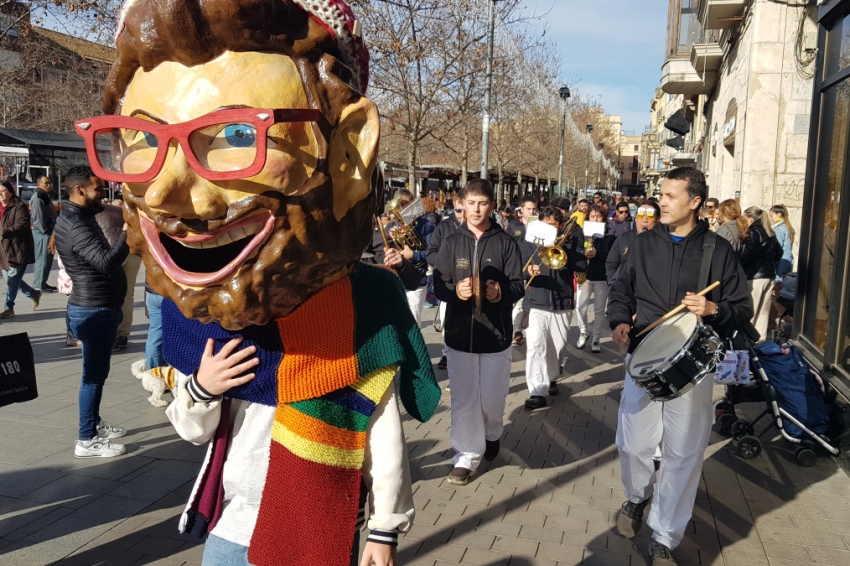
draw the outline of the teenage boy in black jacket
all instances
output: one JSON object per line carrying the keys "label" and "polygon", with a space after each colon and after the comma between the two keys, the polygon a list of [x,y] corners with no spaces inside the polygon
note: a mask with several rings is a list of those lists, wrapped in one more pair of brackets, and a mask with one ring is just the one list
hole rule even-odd
{"label": "teenage boy in black jacket", "polygon": [[510,376],[512,330],[511,313],[512,305],[523,298],[522,264],[516,242],[498,226],[490,222],[490,216],[496,204],[493,186],[487,180],[474,179],[460,192],[459,199],[463,204],[467,222],[446,239],[439,252],[434,271],[435,293],[438,299],[447,303],[445,338],[448,349],[448,370],[451,393],[451,442],[456,453],[453,459],[454,468],[446,480],[450,483],[464,486],[476,470],[482,457],[490,461],[499,453],[499,440],[503,432],[503,417]]}
{"label": "teenage boy in black jacket", "polygon": [[[746,278],[731,245],[722,238],[717,238],[707,281],[720,281],[721,285],[706,297],[696,296],[708,225],[698,221],[699,210],[706,198],[705,176],[697,169],[679,168],[669,172],[661,183],[661,221],[653,230],[640,234],[635,239],[609,295],[608,316],[615,343],[623,345],[630,341],[628,352],[632,353],[639,343],[638,333],[679,304],[683,304],[723,337],[746,324],[752,316],[752,305]],[[653,566],[668,566],[676,563],[669,552],[677,547],[691,518],[713,417],[712,395],[713,379],[707,378],[681,397],[663,403],[650,400],[627,372],[619,408],[616,442],[618,447],[626,499],[617,519],[618,532],[630,538],[640,530],[644,509],[652,496],[653,502],[647,522],[653,533],[650,545]],[[652,457],[660,444],[661,462],[656,481]]]}
{"label": "teenage boy in black jacket", "polygon": [[[529,322],[527,332],[526,379],[530,396],[525,403],[525,408],[536,409],[547,405],[547,396],[558,394],[557,378],[565,358],[569,330],[575,306],[574,295],[574,273],[586,271],[587,262],[583,247],[584,237],[581,228],[576,226],[562,246],[567,256],[567,263],[562,270],[553,270],[542,264],[536,245],[523,240],[520,247],[523,265],[533,258],[524,274],[525,280],[532,280],[526,291],[523,308],[529,310]],[[565,223],[565,216],[559,208],[551,206],[540,211],[539,220],[555,227],[560,235]]]}

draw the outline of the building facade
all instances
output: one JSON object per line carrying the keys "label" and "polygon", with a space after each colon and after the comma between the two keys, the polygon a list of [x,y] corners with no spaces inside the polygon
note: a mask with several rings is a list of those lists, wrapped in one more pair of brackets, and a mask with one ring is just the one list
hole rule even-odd
{"label": "building facade", "polygon": [[682,97],[681,105],[673,103],[673,126],[687,122],[688,128],[671,157],[670,167],[690,163],[706,172],[710,195],[721,200],[737,198],[743,208],[757,206],[766,209],[775,204],[785,204],[789,209],[792,226],[800,226],[802,214],[816,40],[815,5],[767,0],[670,0],[666,59],[662,71],[662,91]]}
{"label": "building facade", "polygon": [[826,0],[817,8],[818,34],[817,42],[818,52],[815,71],[806,175],[803,195],[802,222],[800,234],[798,297],[795,306],[794,334],[797,342],[808,358],[822,368],[845,397],[850,398],[850,274],[850,244],[850,143],[850,21],[850,0]]}

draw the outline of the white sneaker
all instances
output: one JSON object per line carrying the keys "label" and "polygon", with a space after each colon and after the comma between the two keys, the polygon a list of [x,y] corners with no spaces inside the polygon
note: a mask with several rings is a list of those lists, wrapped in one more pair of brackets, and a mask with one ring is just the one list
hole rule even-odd
{"label": "white sneaker", "polygon": [[600,339],[593,339],[591,348],[591,352],[594,353],[600,353],[601,351],[599,340]]}
{"label": "white sneaker", "polygon": [[86,458],[101,457],[106,458],[115,457],[124,454],[126,450],[125,446],[120,444],[114,444],[97,437],[89,441],[75,440],[75,452],[74,456],[77,458]]}
{"label": "white sneaker", "polygon": [[103,421],[101,420],[97,427],[97,435],[99,438],[110,439],[119,438],[124,436],[127,434],[126,430],[120,427],[111,426]]}
{"label": "white sneaker", "polygon": [[588,336],[586,334],[582,333],[580,335],[578,340],[576,346],[579,349],[583,349],[586,344]]}

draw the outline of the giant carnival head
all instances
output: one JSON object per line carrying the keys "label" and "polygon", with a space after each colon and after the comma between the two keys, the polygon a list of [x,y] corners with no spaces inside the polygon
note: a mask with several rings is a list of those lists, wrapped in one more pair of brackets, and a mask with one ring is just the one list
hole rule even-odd
{"label": "giant carnival head", "polygon": [[85,139],[97,175],[123,183],[131,249],[143,255],[149,282],[156,291],[175,302],[185,316],[235,330],[288,315],[312,294],[350,273],[369,240],[376,198],[371,180],[377,157],[379,118],[375,104],[363,96],[368,80],[368,54],[361,38],[360,25],[344,0],[128,0],[123,10],[116,41],[117,56],[106,85],[103,116],[79,121],[75,128]]}

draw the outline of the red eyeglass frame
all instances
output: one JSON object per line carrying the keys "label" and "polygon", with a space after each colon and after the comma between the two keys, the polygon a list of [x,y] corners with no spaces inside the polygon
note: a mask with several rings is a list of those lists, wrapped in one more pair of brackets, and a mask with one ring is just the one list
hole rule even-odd
{"label": "red eyeglass frame", "polygon": [[[320,122],[323,116],[319,110],[312,109],[236,108],[214,111],[189,121],[175,124],[163,124],[129,116],[107,115],[88,118],[75,122],[75,132],[85,140],[87,154],[93,171],[98,178],[114,182],[143,183],[151,181],[160,173],[168,154],[168,149],[172,140],[176,139],[183,148],[188,164],[202,177],[211,181],[233,180],[251,177],[258,174],[265,166],[267,145],[267,132],[273,124],[289,122]],[[205,168],[196,157],[189,141],[189,136],[197,130],[210,126],[232,123],[248,123],[255,127],[257,148],[254,162],[248,167],[241,170],[218,172]],[[143,173],[128,174],[109,171],[104,168],[99,161],[95,138],[98,133],[117,128],[124,128],[147,132],[157,137],[157,154],[149,169]]]}

